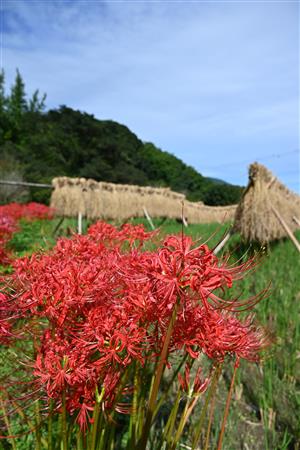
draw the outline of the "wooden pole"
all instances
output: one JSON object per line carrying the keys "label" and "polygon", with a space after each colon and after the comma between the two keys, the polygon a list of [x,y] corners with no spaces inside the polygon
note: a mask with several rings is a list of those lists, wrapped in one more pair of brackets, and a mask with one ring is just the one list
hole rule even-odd
{"label": "wooden pole", "polygon": [[50,184],[36,183],[26,182],[12,181],[4,180],[0,180],[0,184],[4,184],[8,185],[17,186],[36,187],[45,188],[49,188],[53,189],[53,186]]}
{"label": "wooden pole", "polygon": [[59,221],[55,227],[54,231],[53,231],[52,235],[55,236],[56,233],[63,222],[65,218],[64,216],[62,217],[61,217]]}
{"label": "wooden pole", "polygon": [[233,234],[230,230],[224,237],[220,243],[216,246],[213,252],[216,255],[219,251],[223,250],[222,249],[228,241],[232,235]]}
{"label": "wooden pole", "polygon": [[182,215],[182,221],[185,227],[188,227],[188,224],[186,218],[185,219],[184,215]]}
{"label": "wooden pole", "polygon": [[82,214],[80,211],[78,214],[78,234],[82,234]]}
{"label": "wooden pole", "polygon": [[300,245],[299,243],[288,226],[287,224],[277,210],[271,204],[271,209],[286,232],[295,246],[298,250],[300,253]]}
{"label": "wooden pole", "polygon": [[294,216],[293,217],[293,221],[299,226],[300,226],[300,222],[298,218]]}
{"label": "wooden pole", "polygon": [[144,206],[143,208],[144,214],[149,223],[151,228],[152,228],[154,231],[155,227],[149,214],[146,208]]}

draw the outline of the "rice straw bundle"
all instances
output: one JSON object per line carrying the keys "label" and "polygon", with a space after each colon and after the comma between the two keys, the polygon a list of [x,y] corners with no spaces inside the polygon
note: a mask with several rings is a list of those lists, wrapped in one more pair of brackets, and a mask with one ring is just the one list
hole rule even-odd
{"label": "rice straw bundle", "polygon": [[236,205],[221,207],[213,207],[204,205],[202,202],[191,202],[187,201],[185,195],[172,191],[168,188],[143,187],[132,185],[125,185],[103,182],[99,182],[89,179],[60,177],[53,179],[52,183],[54,188],[51,199],[51,205],[56,211],[58,215],[75,217],[80,213],[88,218],[95,219],[111,219],[123,221],[133,217],[140,217],[144,215],[144,207],[152,218],[162,218],[181,219],[182,213],[182,204],[184,204],[184,215],[189,223],[200,223],[217,222],[221,223],[225,221],[233,220]]}
{"label": "rice straw bundle", "polygon": [[286,188],[266,167],[257,163],[253,163],[249,168],[249,183],[237,208],[235,217],[234,230],[239,232],[244,239],[248,241],[256,241],[262,244],[278,239],[287,235],[283,227],[274,213],[274,209],[276,209],[292,231],[299,227],[293,219],[293,215],[299,218],[300,210],[300,197]]}

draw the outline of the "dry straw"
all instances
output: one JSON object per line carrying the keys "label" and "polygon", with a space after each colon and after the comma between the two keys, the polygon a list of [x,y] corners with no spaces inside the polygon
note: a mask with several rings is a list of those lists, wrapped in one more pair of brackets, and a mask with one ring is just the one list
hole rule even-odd
{"label": "dry straw", "polygon": [[58,215],[74,217],[80,213],[84,216],[91,219],[111,219],[121,221],[127,220],[133,217],[140,217],[144,215],[144,207],[152,218],[163,218],[180,219],[182,215],[182,202],[184,202],[184,215],[188,223],[205,223],[216,222],[221,223],[233,220],[236,208],[236,205],[221,207],[212,207],[204,205],[202,202],[191,202],[187,201],[184,195],[172,191],[168,188],[143,187],[134,185],[123,185],[96,181],[91,179],[60,177],[53,179],[52,183],[54,188],[51,199],[51,207],[55,208]]}
{"label": "dry straw", "polygon": [[300,211],[300,197],[287,189],[266,167],[257,163],[253,163],[249,168],[249,183],[237,208],[235,217],[234,230],[239,232],[244,239],[248,241],[256,241],[263,244],[278,239],[287,235],[286,231],[276,216],[274,210],[278,212],[281,217],[292,231],[299,227],[292,217],[299,217]]}

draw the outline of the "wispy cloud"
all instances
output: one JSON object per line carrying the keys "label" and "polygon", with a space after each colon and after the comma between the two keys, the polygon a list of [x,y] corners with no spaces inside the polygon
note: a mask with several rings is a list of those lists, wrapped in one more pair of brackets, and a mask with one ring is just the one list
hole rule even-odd
{"label": "wispy cloud", "polygon": [[[13,81],[15,68],[19,67],[30,92],[38,87],[48,93],[48,107],[64,104],[89,112],[100,118],[111,118],[126,124],[143,139],[152,141],[166,150],[175,154],[205,174],[205,168],[228,161],[251,159],[260,154],[285,152],[298,146],[299,98],[298,78],[299,56],[298,39],[299,17],[298,2],[215,2],[65,1],[25,1],[3,0],[3,63],[9,83]],[[237,183],[246,183],[244,166],[227,166],[226,171],[216,170],[215,175]],[[277,174],[294,189],[298,188],[290,175],[284,175],[282,162],[275,159],[269,162]],[[297,166],[297,154],[293,154],[290,164]]]}

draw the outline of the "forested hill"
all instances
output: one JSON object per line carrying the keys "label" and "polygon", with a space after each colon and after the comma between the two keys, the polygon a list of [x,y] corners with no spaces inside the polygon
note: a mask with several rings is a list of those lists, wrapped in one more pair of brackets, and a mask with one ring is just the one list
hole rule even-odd
{"label": "forested hill", "polygon": [[[169,153],[160,150],[151,143],[144,143],[125,126],[110,120],[99,120],[88,114],[63,106],[56,110],[43,112],[43,100],[39,100],[37,93],[29,103],[19,91],[19,98],[12,99],[13,90],[10,96],[6,98],[0,91],[0,179],[11,174],[10,178],[18,177],[28,181],[48,183],[55,176],[85,177],[101,181],[120,183],[169,187],[173,190],[184,193],[191,200],[201,200],[208,204],[219,205],[237,203],[241,193],[240,187],[214,181],[200,175],[197,171]],[[48,201],[50,193],[44,190],[31,189],[29,200]],[[18,104],[23,97],[23,104]],[[13,99],[16,105],[11,105]]]}

